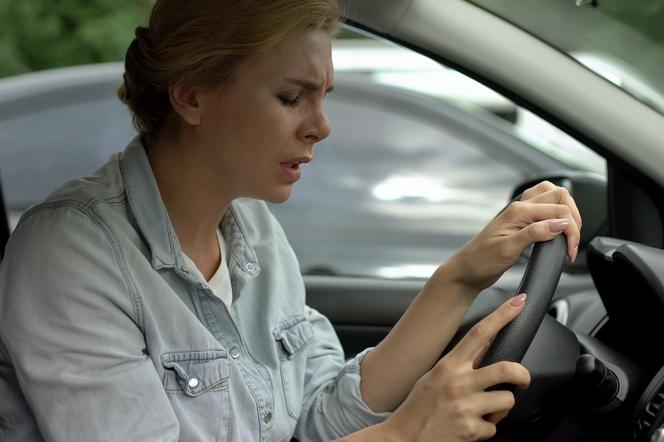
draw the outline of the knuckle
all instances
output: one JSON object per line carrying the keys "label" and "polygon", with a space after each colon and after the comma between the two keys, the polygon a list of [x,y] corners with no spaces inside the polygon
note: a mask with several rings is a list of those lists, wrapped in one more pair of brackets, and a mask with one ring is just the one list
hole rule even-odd
{"label": "knuckle", "polygon": [[512,363],[506,361],[502,361],[497,363],[497,368],[502,379],[508,379],[512,377],[513,373],[513,368]]}
{"label": "knuckle", "polygon": [[450,366],[452,363],[448,357],[446,357],[436,364],[432,370],[432,375],[437,378],[440,377],[444,377],[448,375],[451,371]]}
{"label": "knuckle", "polygon": [[508,377],[514,382],[519,383],[530,383],[530,373],[527,368],[520,364],[515,362],[509,362],[509,368],[505,370],[509,370],[509,375],[507,371],[505,372]]}
{"label": "knuckle", "polygon": [[450,411],[453,418],[463,421],[467,418],[470,413],[469,407],[465,402],[461,401],[457,401],[452,404]]}
{"label": "knuckle", "polygon": [[546,231],[541,224],[542,223],[532,223],[528,225],[527,230],[528,235],[532,238],[535,239],[539,238],[541,235],[546,233]]}
{"label": "knuckle", "polygon": [[481,321],[476,324],[469,330],[469,334],[471,338],[478,339],[482,339],[486,338],[487,332],[487,327],[483,320]]}
{"label": "knuckle", "polygon": [[525,367],[519,364],[519,368],[521,372],[522,380],[522,382],[528,385],[530,384],[532,379],[531,376],[530,371]]}
{"label": "knuckle", "polygon": [[[457,398],[465,396],[465,386],[463,382],[458,379],[451,380],[445,385],[444,390],[448,397]],[[463,408],[466,405],[460,401],[453,406],[453,409],[459,411],[461,408],[463,412],[467,411],[467,407]]]}
{"label": "knuckle", "polygon": [[545,180],[540,183],[541,188],[545,189],[546,190],[552,190],[556,188],[556,187],[554,184],[547,180]]}
{"label": "knuckle", "polygon": [[513,393],[509,391],[505,391],[504,393],[505,397],[504,396],[504,401],[506,408],[511,409],[513,408],[516,403],[516,401],[515,397]]}
{"label": "knuckle", "polygon": [[470,419],[466,419],[460,422],[461,437],[465,440],[472,441],[476,440],[480,437],[478,425]]}
{"label": "knuckle", "polygon": [[525,204],[527,204],[522,201],[512,201],[508,206],[506,210],[506,214],[510,216],[514,216],[522,211]]}
{"label": "knuckle", "polygon": [[487,428],[486,433],[482,435],[485,438],[491,438],[495,436],[497,432],[497,429],[495,424],[490,424]]}
{"label": "knuckle", "polygon": [[565,205],[560,205],[560,208],[561,218],[565,218],[572,219],[572,212],[569,206]]}
{"label": "knuckle", "polygon": [[514,395],[512,392],[508,392],[509,396],[507,400],[508,405],[509,409],[511,409],[515,406],[516,402],[516,400]]}

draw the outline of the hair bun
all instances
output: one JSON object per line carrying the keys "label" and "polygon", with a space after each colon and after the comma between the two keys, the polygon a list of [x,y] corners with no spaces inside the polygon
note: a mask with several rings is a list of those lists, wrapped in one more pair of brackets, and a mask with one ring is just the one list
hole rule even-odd
{"label": "hair bun", "polygon": [[135,39],[142,47],[149,46],[150,39],[151,35],[149,28],[141,26],[138,26],[135,30]]}
{"label": "hair bun", "polygon": [[123,84],[118,88],[117,95],[131,110],[134,126],[144,135],[156,133],[170,113],[170,107],[168,95],[168,84],[156,73],[151,50],[151,34],[149,28],[138,26],[135,31],[135,37],[128,47],[125,58],[125,71],[123,75]]}

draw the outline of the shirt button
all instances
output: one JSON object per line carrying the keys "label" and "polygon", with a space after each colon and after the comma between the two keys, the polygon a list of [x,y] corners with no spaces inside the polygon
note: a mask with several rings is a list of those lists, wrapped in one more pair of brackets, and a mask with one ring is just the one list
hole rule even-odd
{"label": "shirt button", "polygon": [[193,389],[194,388],[195,388],[199,385],[199,381],[197,378],[193,377],[191,378],[190,378],[188,382],[188,386]]}
{"label": "shirt button", "polygon": [[271,411],[267,411],[264,415],[264,421],[266,424],[270,422],[272,418],[272,414]]}
{"label": "shirt button", "polygon": [[253,263],[251,262],[246,265],[246,269],[251,272],[255,271],[256,269],[256,265]]}
{"label": "shirt button", "polygon": [[240,349],[236,346],[234,347],[232,347],[230,351],[230,354],[232,358],[237,359],[240,355]]}

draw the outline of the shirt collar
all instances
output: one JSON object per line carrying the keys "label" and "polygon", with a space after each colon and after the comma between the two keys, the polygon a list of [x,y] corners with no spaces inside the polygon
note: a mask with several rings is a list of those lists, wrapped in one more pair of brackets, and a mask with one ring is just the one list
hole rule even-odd
{"label": "shirt collar", "polygon": [[[176,266],[177,257],[181,257],[182,251],[160,194],[159,189],[142,142],[140,136],[136,136],[129,144],[120,158],[120,168],[124,183],[130,209],[152,253],[152,266],[156,269]],[[185,258],[181,258],[182,264]]]}
{"label": "shirt collar", "polygon": [[[151,252],[152,265],[154,269],[178,267],[180,269],[186,268],[186,261],[163,201],[153,172],[140,136],[136,136],[129,144],[120,158],[120,168],[130,209],[143,236]],[[224,236],[230,247],[229,252],[239,265],[240,269],[250,277],[256,277],[260,272],[256,253],[246,240],[245,229],[233,202],[224,216],[220,225]]]}

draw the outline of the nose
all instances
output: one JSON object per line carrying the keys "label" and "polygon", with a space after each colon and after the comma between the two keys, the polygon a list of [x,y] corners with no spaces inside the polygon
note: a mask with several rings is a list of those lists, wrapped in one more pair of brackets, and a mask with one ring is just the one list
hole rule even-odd
{"label": "nose", "polygon": [[317,143],[327,138],[331,132],[331,125],[321,105],[316,111],[312,113],[311,117],[303,129],[302,134],[305,141],[309,143]]}

